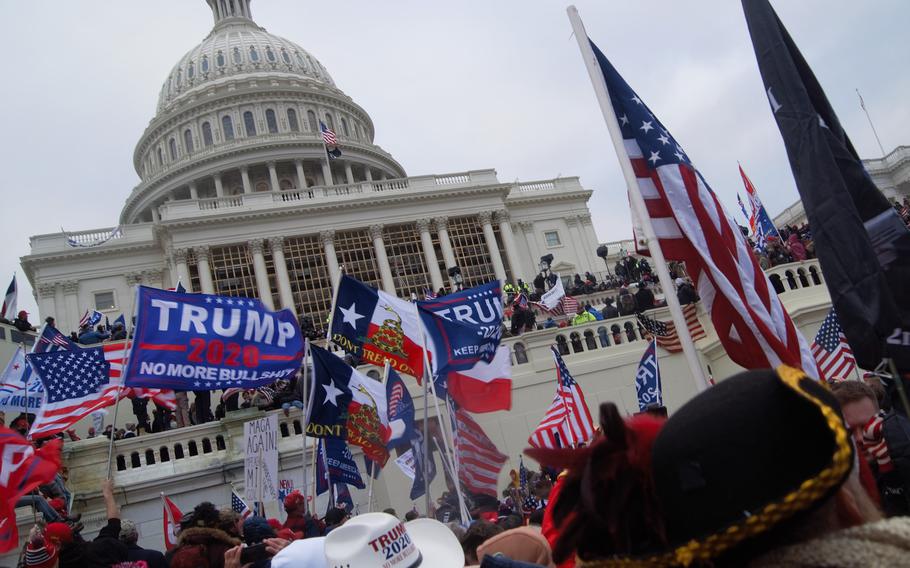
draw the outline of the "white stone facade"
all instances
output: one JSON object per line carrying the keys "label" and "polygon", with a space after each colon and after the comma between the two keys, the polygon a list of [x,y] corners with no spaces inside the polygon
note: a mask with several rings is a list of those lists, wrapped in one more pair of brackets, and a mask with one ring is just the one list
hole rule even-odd
{"label": "white stone facade", "polygon": [[[359,279],[405,298],[451,285],[448,269],[458,265],[466,286],[494,279],[533,280],[541,255],[554,254],[553,269],[566,275],[603,268],[595,252],[598,244],[587,202],[592,193],[572,177],[522,183],[500,183],[493,169],[408,177],[403,167],[374,142],[374,127],[368,114],[337,87],[325,68],[300,46],[262,30],[251,18],[249,1],[210,1],[216,24],[207,37],[178,61],[162,87],[157,112],[135,147],[134,165],[141,182],[128,194],[121,216],[121,230],[100,247],[71,247],[67,236],[85,244],[107,237],[112,229],[32,236],[30,254],[22,258],[22,266],[34,289],[41,318],[53,315],[62,330],[74,330],[82,313],[96,308],[112,319],[130,310],[131,289],[137,284],[171,288],[179,281],[190,291],[260,298],[267,306],[290,309],[323,323],[332,299],[332,285],[342,268]],[[333,130],[342,156],[328,160],[320,123]]]}

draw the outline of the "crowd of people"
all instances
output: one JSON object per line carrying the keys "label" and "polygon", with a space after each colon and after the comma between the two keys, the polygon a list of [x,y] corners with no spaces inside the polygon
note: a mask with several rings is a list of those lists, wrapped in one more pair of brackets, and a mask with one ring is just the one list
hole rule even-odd
{"label": "crowd of people", "polygon": [[[242,515],[204,501],[182,516],[171,550],[141,548],[136,524],[121,516],[111,481],[101,487],[108,521],[93,540],[83,539],[80,520],[51,504],[21,550],[21,567],[218,568],[308,566],[413,566],[413,555],[428,566],[535,567],[616,565],[892,567],[910,565],[910,421],[896,394],[896,382],[883,373],[824,386],[794,368],[742,372],[708,389],[668,416],[660,408],[624,418],[614,403],[599,405],[599,427],[592,441],[575,449],[530,449],[525,452],[540,464],[539,471],[515,470],[500,499],[485,495],[469,495],[470,519],[461,522],[451,480],[428,517],[409,510],[401,520],[393,509],[360,515],[340,503],[317,516],[299,491],[290,493],[282,502],[285,520]],[[41,490],[66,500],[65,476]]]}

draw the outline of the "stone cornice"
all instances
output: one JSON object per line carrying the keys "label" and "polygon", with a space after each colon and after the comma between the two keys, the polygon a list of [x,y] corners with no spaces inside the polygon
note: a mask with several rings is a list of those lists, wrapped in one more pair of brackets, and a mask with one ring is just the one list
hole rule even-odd
{"label": "stone cornice", "polygon": [[88,257],[106,255],[114,253],[130,253],[155,249],[162,250],[157,240],[116,246],[106,246],[74,249],[49,253],[31,254],[20,258],[20,263],[25,267],[30,268],[34,263],[41,262],[61,260],[71,261],[75,257]]}
{"label": "stone cornice", "polygon": [[593,194],[593,190],[584,190],[580,191],[545,192],[547,191],[522,193],[517,195],[510,194],[507,198],[507,203],[516,205],[523,204],[542,203],[556,201],[563,201],[571,199],[583,199],[586,203]]}

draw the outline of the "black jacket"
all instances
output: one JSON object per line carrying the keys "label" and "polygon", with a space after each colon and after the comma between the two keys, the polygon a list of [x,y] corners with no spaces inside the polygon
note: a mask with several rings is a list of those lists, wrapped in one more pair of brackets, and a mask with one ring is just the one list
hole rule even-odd
{"label": "black jacket", "polygon": [[149,568],[168,568],[168,564],[163,554],[156,550],[144,549],[135,544],[127,545],[128,550],[127,557],[128,561],[145,561]]}
{"label": "black jacket", "polygon": [[695,303],[699,300],[699,296],[692,285],[685,283],[677,289],[677,296],[680,304],[685,305]]}

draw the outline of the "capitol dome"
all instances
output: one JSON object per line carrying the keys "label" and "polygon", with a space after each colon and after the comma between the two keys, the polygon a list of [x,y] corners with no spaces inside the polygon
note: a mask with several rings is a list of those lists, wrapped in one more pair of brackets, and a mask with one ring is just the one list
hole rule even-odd
{"label": "capitol dome", "polygon": [[316,81],[334,87],[334,82],[324,66],[305,50],[293,42],[269,33],[254,23],[252,19],[245,15],[226,17],[216,21],[216,26],[201,43],[186,53],[171,70],[161,89],[157,109],[159,113],[183,97],[190,96],[211,84],[240,74],[253,79],[256,75],[271,76],[276,74]]}
{"label": "capitol dome", "polygon": [[326,186],[354,186],[359,183],[406,177],[405,171],[392,156],[374,143],[374,127],[368,113],[337,87],[325,67],[305,49],[288,40],[268,33],[253,20],[249,0],[206,0],[214,16],[214,27],[200,44],[186,52],[170,71],[161,89],[155,114],[137,144],[132,158],[141,181],[128,196],[121,214],[121,223],[149,222],[159,220],[163,203],[194,201],[202,211],[238,201],[240,195],[271,193],[276,201],[290,198],[284,193]]}

